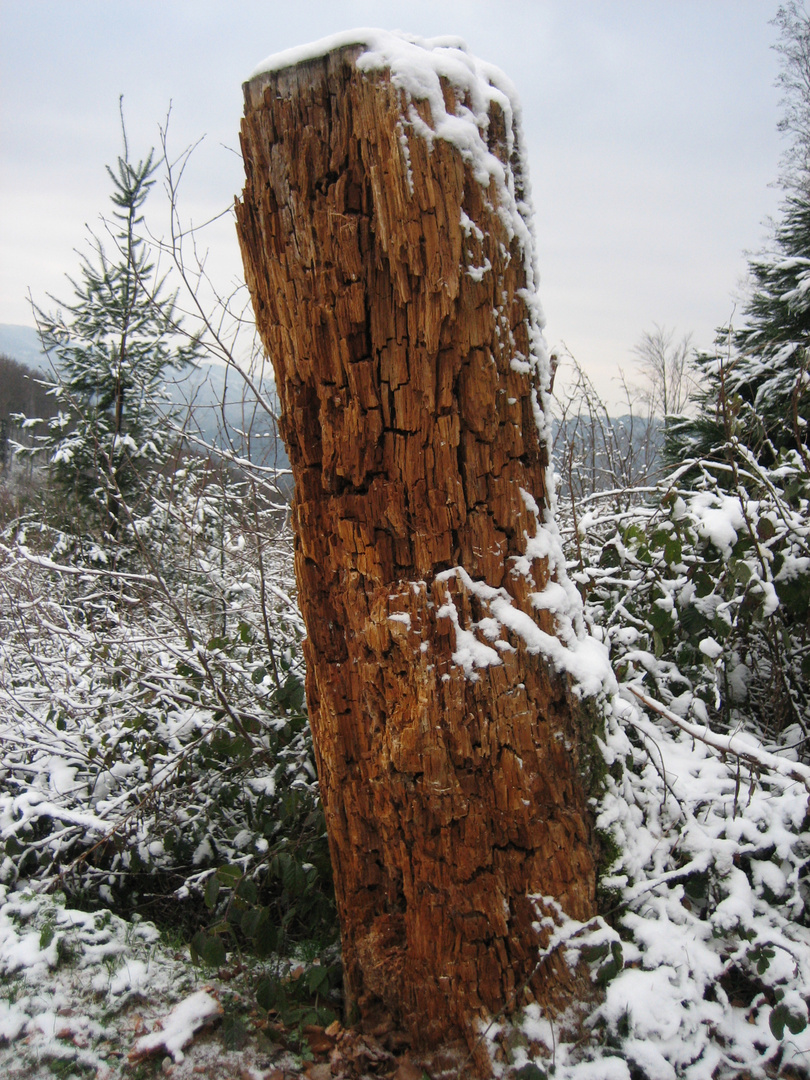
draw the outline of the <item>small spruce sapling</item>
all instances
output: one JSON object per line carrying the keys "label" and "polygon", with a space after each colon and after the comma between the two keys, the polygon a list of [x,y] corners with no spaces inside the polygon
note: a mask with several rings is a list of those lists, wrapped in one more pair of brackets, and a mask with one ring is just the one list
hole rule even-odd
{"label": "small spruce sapling", "polygon": [[87,508],[109,538],[118,538],[125,505],[133,517],[148,513],[150,482],[168,459],[171,407],[165,387],[166,376],[192,366],[201,352],[198,340],[182,332],[176,309],[177,293],[164,293],[166,278],[158,276],[150,249],[140,233],[144,222],[142,210],[160,164],[152,149],[144,160],[132,162],[122,114],[123,154],[107,171],[112,184],[113,216],[105,223],[114,247],[109,253],[100,239],[91,233],[91,255],[82,255],[78,280],[68,277],[74,293],[71,303],[60,303],[55,315],[33,306],[39,333],[56,375],[52,391],[59,405],[59,413],[47,423],[47,432],[38,438],[36,449],[46,456],[50,473],[57,487]]}

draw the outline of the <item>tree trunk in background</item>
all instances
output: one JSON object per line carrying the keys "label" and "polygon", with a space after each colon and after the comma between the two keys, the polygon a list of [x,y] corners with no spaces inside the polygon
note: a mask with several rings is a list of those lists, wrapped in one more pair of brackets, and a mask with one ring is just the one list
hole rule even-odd
{"label": "tree trunk in background", "polygon": [[[597,842],[588,808],[594,713],[578,706],[568,682],[544,657],[564,590],[546,556],[558,550],[543,532],[547,454],[538,408],[539,336],[527,282],[527,243],[502,205],[512,177],[521,196],[511,116],[490,102],[487,153],[502,164],[505,181],[474,175],[475,162],[450,140],[431,135],[432,108],[393,85],[389,71],[358,71],[361,45],[254,77],[247,85],[242,137],[247,183],[236,213],[244,263],[259,329],[275,368],[283,432],[295,479],[294,523],[300,601],[307,627],[307,696],[337,889],[347,987],[363,1019],[386,1015],[408,1028],[416,1045],[430,1046],[463,1034],[472,1043],[478,1021],[533,1000],[562,1002],[577,979],[555,956],[537,966],[541,916],[553,909],[531,897],[551,897],[573,919],[594,914]],[[460,90],[441,80],[447,114],[461,113]]]}

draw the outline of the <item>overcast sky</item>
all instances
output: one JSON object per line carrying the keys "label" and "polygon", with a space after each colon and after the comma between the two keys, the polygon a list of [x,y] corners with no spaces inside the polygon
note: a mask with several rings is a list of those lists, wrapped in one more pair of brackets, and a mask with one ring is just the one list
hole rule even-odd
{"label": "overcast sky", "polygon": [[[243,181],[238,142],[242,82],[267,55],[354,26],[376,26],[424,35],[455,34],[465,39],[471,51],[501,67],[515,83],[521,98],[535,207],[541,287],[550,345],[566,344],[607,396],[618,368],[633,370],[632,348],[655,322],[708,346],[715,327],[729,318],[745,271],[745,252],[760,249],[767,235],[764,221],[779,207],[774,182],[783,145],[776,128],[779,112],[773,0],[389,0],[235,0],[0,0],[0,323],[33,324],[26,294],[48,307],[47,293],[70,297],[63,275],[75,272],[87,222],[96,228],[100,214],[110,212],[105,167],[120,151],[118,97],[123,95],[133,156],[141,156],[156,140],[171,101],[170,144],[176,152],[205,135],[186,172],[181,211],[198,223],[231,204]],[[209,271],[224,287],[242,273],[233,225],[227,221],[209,233]],[[161,229],[162,195],[155,191],[146,207]]]}

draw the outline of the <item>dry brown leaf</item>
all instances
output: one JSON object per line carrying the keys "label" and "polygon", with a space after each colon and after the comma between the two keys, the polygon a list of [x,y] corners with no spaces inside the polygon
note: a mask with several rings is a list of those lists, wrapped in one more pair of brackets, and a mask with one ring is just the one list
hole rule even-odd
{"label": "dry brown leaf", "polygon": [[307,1076],[309,1080],[331,1080],[332,1076],[332,1071],[331,1066],[327,1063],[320,1063],[305,1066]]}
{"label": "dry brown leaf", "polygon": [[421,1080],[424,1071],[419,1067],[408,1061],[401,1062],[394,1075],[393,1080]]}
{"label": "dry brown leaf", "polygon": [[305,1036],[313,1054],[320,1055],[327,1054],[334,1048],[334,1040],[322,1033]]}

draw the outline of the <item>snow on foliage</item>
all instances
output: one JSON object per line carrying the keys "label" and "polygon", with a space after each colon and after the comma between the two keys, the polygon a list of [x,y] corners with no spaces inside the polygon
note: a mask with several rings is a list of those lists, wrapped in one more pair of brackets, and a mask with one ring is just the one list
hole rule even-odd
{"label": "snow on foliage", "polygon": [[[653,722],[619,699],[618,723],[608,744],[625,755],[624,776],[609,780],[598,823],[622,851],[602,880],[602,889],[615,900],[623,967],[606,985],[606,999],[591,1019],[626,1057],[650,1076],[733,1077],[745,1066],[752,1076],[765,1076],[773,1063],[806,1065],[810,1047],[805,1000],[810,996],[810,932],[807,927],[805,869],[810,853],[810,838],[803,832],[807,811],[807,786],[773,772],[759,776],[730,757],[725,760],[702,742]],[[668,1065],[649,1070],[652,1053]],[[782,1039],[785,1023],[801,1037]],[[755,754],[759,742],[752,737],[749,746]]]}
{"label": "snow on foliage", "polygon": [[176,475],[171,502],[157,497],[150,521],[148,551],[161,550],[161,564],[138,556],[136,540],[126,568],[114,572],[92,555],[96,546],[29,521],[14,521],[0,537],[0,740],[3,746],[0,791],[0,878],[7,883],[35,877],[44,885],[63,880],[70,888],[93,888],[109,903],[123,892],[132,903],[133,875],[141,875],[144,890],[200,892],[209,876],[224,863],[266,880],[273,856],[289,842],[285,831],[309,820],[300,860],[307,861],[308,844],[325,844],[317,810],[314,768],[303,706],[301,642],[303,627],[294,600],[289,536],[271,502],[261,511],[262,551],[252,530],[249,547],[239,541],[250,521],[239,517],[237,491],[229,508],[205,477]]}
{"label": "snow on foliage", "polygon": [[3,1051],[4,1065],[13,1067],[16,1061],[47,1066],[68,1062],[78,1069],[104,1070],[117,1049],[114,1017],[136,1000],[169,992],[181,993],[192,986],[193,973],[158,946],[159,933],[153,925],[141,922],[128,923],[109,911],[87,912],[66,907],[64,896],[41,897],[29,891],[10,891],[0,884],[0,983],[3,989],[0,999],[0,1045],[11,1044],[11,1048]]}
{"label": "snow on foliage", "polygon": [[[135,918],[128,922],[108,910],[88,912],[68,906],[64,894],[41,895],[28,890],[10,891],[0,884],[0,1056],[6,1076],[92,1076],[102,1080],[160,1073],[162,1057],[175,1080],[206,1076],[265,1076],[269,1049],[240,1028],[239,1048],[233,1046],[233,1015],[237,1011],[247,1015],[252,1002],[228,975],[222,980],[211,971],[196,970],[182,953],[166,944],[153,924]],[[201,1038],[201,1029],[213,1021],[220,1022],[214,1037]],[[276,1048],[276,1064],[293,1068],[293,1060]],[[148,1056],[156,1057],[155,1065],[139,1064]]]}
{"label": "snow on foliage", "polygon": [[[582,593],[590,629],[609,649],[616,678],[605,738],[606,790],[597,808],[599,828],[613,853],[600,882],[614,937],[611,949],[603,942],[604,926],[583,927],[574,938],[605,989],[605,999],[586,1022],[595,1040],[584,1056],[590,1063],[611,1055],[616,1076],[715,1078],[809,1074],[810,920],[807,735],[809,686],[807,616],[810,585],[810,490],[802,452],[786,450],[769,466],[739,440],[732,440],[704,458],[684,462],[657,486],[619,492],[609,483],[576,500],[561,499],[559,517],[571,575]],[[581,1044],[574,1055],[560,1034],[540,1040],[568,1077],[586,1076]]]}

